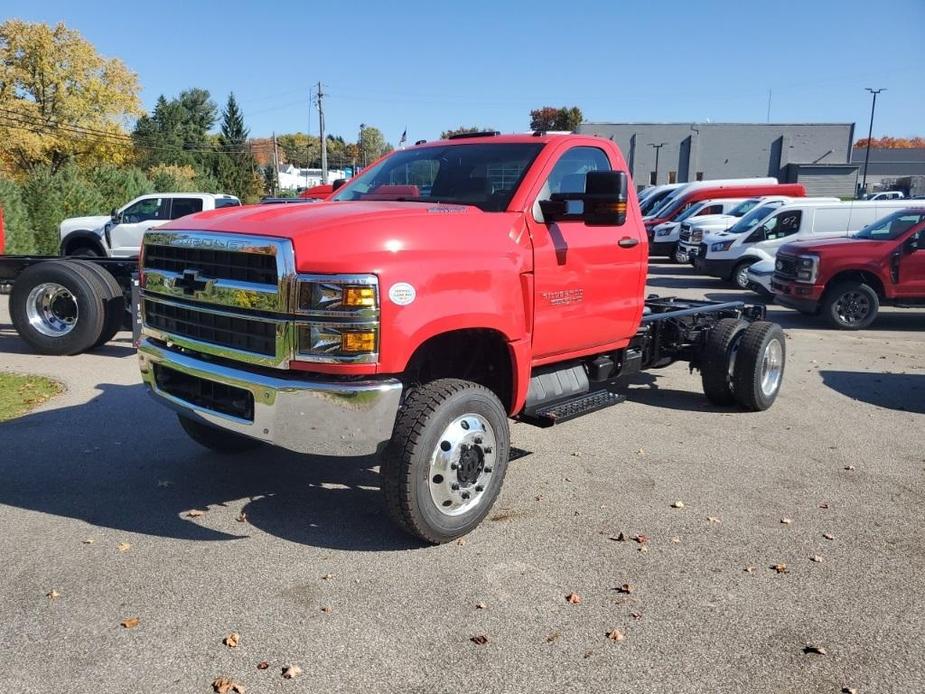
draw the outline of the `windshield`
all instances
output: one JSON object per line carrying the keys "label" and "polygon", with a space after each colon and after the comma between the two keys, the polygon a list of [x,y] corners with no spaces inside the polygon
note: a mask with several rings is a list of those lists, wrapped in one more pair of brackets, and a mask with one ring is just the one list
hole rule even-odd
{"label": "windshield", "polygon": [[673,191],[674,190],[669,189],[661,191],[653,193],[647,198],[642,206],[642,211],[643,215],[649,215],[654,210],[658,208]]}
{"label": "windshield", "polygon": [[735,224],[726,231],[734,234],[743,233],[749,231],[778,207],[782,205],[782,202],[775,202],[756,207],[746,214]]}
{"label": "windshield", "polygon": [[855,239],[876,240],[891,240],[895,239],[911,228],[920,224],[925,220],[925,212],[898,211],[894,213],[876,221],[862,229],[851,237]]}
{"label": "windshield", "polygon": [[743,201],[727,212],[728,215],[736,217],[741,217],[754,208],[761,200],[757,198],[754,198]]}
{"label": "windshield", "polygon": [[364,172],[338,191],[330,200],[337,201],[395,201],[473,205],[487,212],[505,211],[525,173],[542,148],[543,144],[523,143],[509,143],[489,144],[481,143],[415,148],[396,152]]}
{"label": "windshield", "polygon": [[673,221],[680,222],[685,220],[690,217],[698,215],[700,211],[704,209],[707,205],[707,201],[705,201],[694,205],[689,208]]}

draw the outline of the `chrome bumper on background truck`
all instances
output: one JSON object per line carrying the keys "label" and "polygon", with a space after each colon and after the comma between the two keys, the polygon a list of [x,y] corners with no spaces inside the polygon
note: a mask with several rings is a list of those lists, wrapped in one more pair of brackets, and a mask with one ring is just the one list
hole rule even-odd
{"label": "chrome bumper on background truck", "polygon": [[402,392],[402,383],[394,378],[351,380],[296,379],[283,372],[279,376],[236,368],[197,358],[143,337],[138,348],[143,380],[155,398],[183,415],[205,423],[297,452],[322,455],[361,456],[375,453],[380,444],[390,439]]}

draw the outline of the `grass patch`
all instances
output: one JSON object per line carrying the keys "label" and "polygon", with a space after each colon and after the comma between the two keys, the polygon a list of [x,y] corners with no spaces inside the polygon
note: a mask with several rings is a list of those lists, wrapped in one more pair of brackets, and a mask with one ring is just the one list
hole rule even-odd
{"label": "grass patch", "polygon": [[0,372],[0,422],[16,418],[47,401],[64,390],[63,385],[51,379],[40,376],[17,374],[5,372]]}

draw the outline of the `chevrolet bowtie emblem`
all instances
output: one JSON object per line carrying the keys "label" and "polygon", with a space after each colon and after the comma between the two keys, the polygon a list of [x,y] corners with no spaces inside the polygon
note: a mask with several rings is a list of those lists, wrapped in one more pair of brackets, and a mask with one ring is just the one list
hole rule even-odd
{"label": "chevrolet bowtie emblem", "polygon": [[188,295],[192,295],[197,292],[205,290],[208,286],[208,281],[200,278],[198,270],[185,270],[181,275],[174,280],[173,287],[177,289],[182,289],[184,294]]}

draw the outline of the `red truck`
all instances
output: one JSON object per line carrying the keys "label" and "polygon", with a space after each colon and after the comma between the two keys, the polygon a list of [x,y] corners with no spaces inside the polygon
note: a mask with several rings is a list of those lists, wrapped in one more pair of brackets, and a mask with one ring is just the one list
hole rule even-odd
{"label": "red truck", "polygon": [[145,235],[141,260],[142,337],[138,348],[143,379],[157,400],[177,410],[182,427],[196,442],[219,452],[240,452],[266,443],[317,455],[380,455],[382,488],[389,513],[408,532],[430,543],[447,542],[468,532],[486,516],[499,493],[510,457],[509,417],[545,427],[622,402],[625,378],[681,360],[699,369],[708,399],[754,411],[769,408],[779,392],[785,361],[785,341],[780,326],[764,321],[763,306],[645,297],[647,237],[624,159],[614,142],[593,136],[544,134],[508,136],[480,132],[392,152],[347,184],[324,205],[255,207],[201,213],[173,222]]}
{"label": "red truck", "polygon": [[841,329],[860,329],[868,327],[876,318],[881,304],[910,308],[925,308],[925,207],[912,207],[888,215],[847,238],[797,242],[782,246],[777,253],[771,286],[777,303],[796,309],[805,314],[824,316],[833,327]]}

